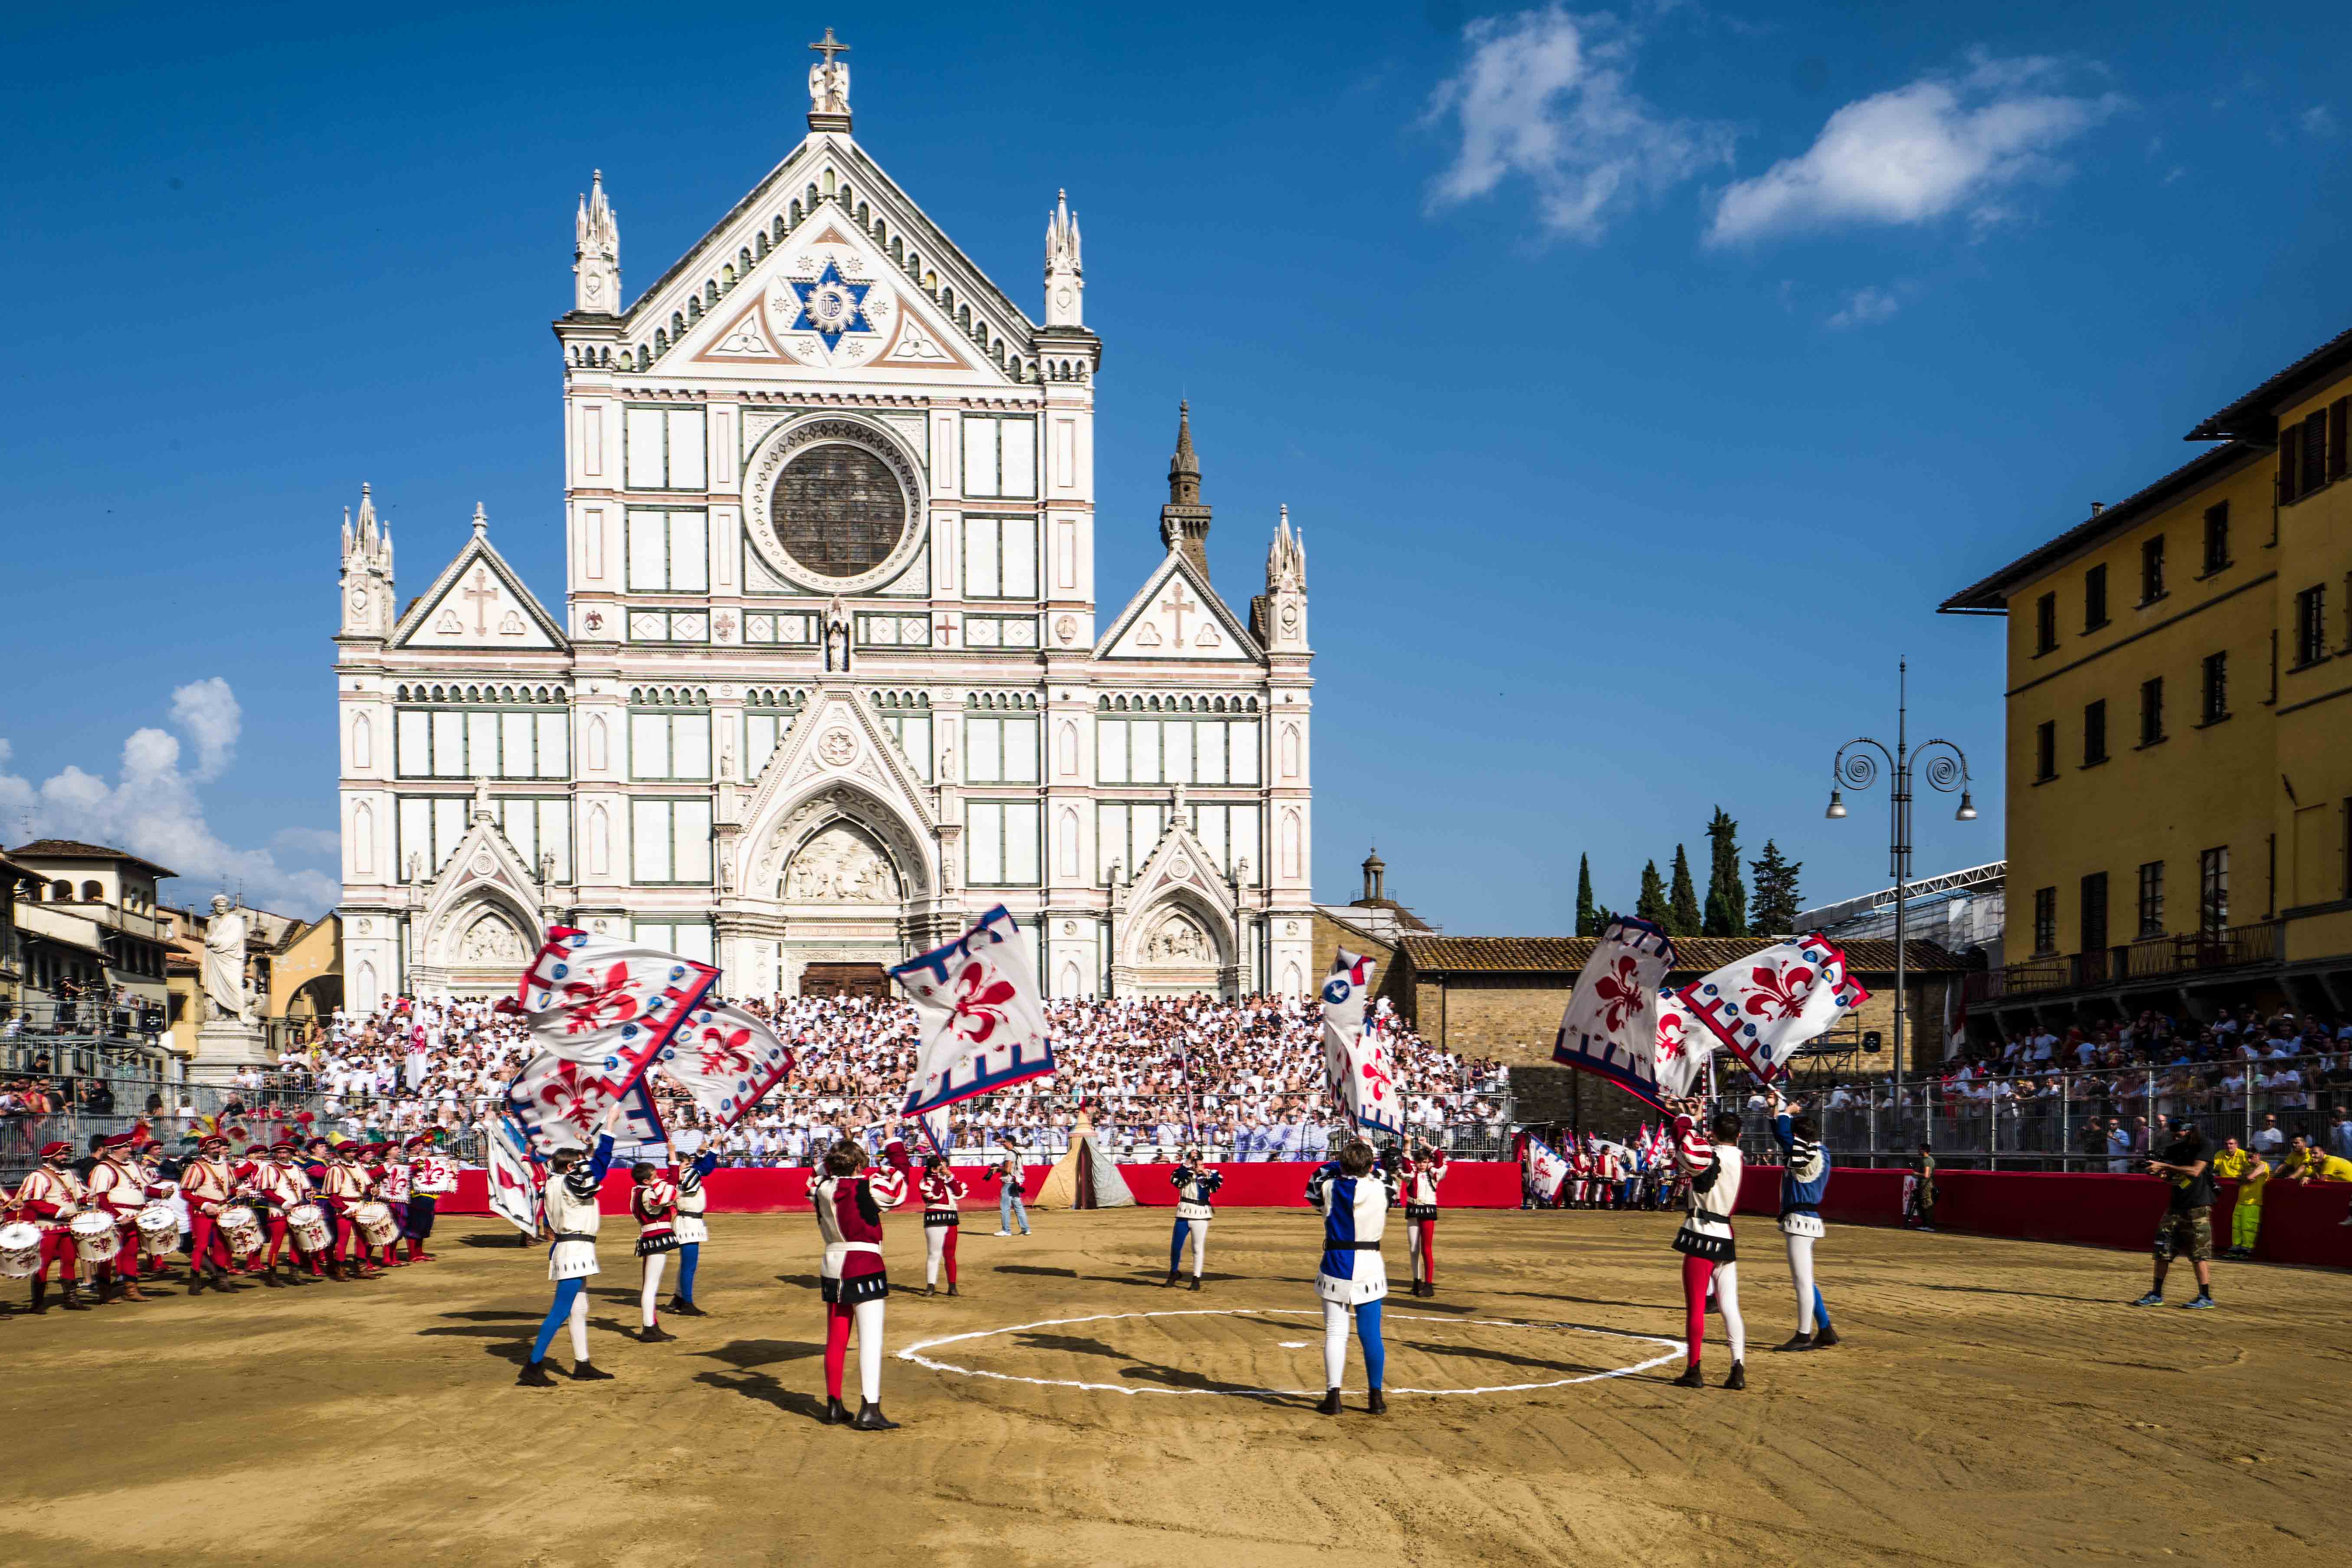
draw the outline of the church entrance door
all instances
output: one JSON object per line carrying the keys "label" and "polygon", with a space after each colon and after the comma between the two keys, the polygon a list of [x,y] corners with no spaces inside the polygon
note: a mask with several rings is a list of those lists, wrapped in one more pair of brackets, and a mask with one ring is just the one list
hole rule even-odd
{"label": "church entrance door", "polygon": [[877,1001],[887,1000],[893,992],[885,966],[869,963],[811,963],[803,972],[800,982],[801,995],[817,997],[842,995]]}

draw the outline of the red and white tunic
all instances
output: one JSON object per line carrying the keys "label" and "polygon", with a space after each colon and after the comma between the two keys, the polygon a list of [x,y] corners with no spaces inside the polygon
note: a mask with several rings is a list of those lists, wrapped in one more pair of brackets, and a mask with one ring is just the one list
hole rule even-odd
{"label": "red and white tunic", "polygon": [[1745,1159],[1736,1146],[1717,1144],[1687,1116],[1676,1116],[1674,1126],[1674,1143],[1676,1162],[1689,1181],[1685,1221],[1672,1241],[1675,1250],[1721,1265],[1737,1261],[1731,1217],[1740,1191]]}
{"label": "red and white tunic", "polygon": [[338,1160],[326,1165],[321,1194],[338,1210],[345,1212],[366,1197],[370,1184],[370,1178],[362,1168],[349,1161]]}
{"label": "red and white tunic", "polygon": [[1406,1221],[1411,1222],[1435,1221],[1438,1209],[1438,1188],[1451,1163],[1444,1151],[1432,1151],[1421,1159],[1407,1156],[1400,1160],[1398,1169]]}
{"label": "red and white tunic", "polygon": [[81,1180],[71,1171],[44,1165],[37,1166],[26,1179],[16,1194],[16,1202],[32,1215],[35,1222],[46,1234],[68,1231],[70,1219],[88,1203],[88,1191]]}
{"label": "red and white tunic", "polygon": [[949,1170],[941,1172],[926,1171],[920,1179],[919,1194],[924,1206],[924,1223],[927,1227],[960,1226],[960,1201],[967,1194],[964,1184]]}
{"label": "red and white tunic", "polygon": [[677,1186],[658,1173],[649,1180],[635,1188],[632,1196],[632,1214],[641,1228],[635,1249],[640,1258],[676,1249],[680,1245],[676,1227]]}
{"label": "red and white tunic", "polygon": [[134,1167],[120,1165],[103,1159],[91,1172],[87,1190],[91,1203],[113,1215],[118,1229],[128,1231],[135,1228],[136,1217],[150,1197],[164,1195],[160,1188],[150,1184],[143,1173]]}
{"label": "red and white tunic", "polygon": [[[908,1183],[900,1170],[870,1167],[854,1176],[841,1177],[826,1172],[811,1186],[811,1196],[824,1245],[820,1288],[825,1302],[848,1305],[886,1297],[888,1289],[882,1250],[882,1214],[906,1201]],[[892,1144],[898,1162],[904,1159],[903,1147]]]}
{"label": "red and white tunic", "polygon": [[195,1213],[217,1216],[236,1184],[236,1173],[225,1161],[210,1158],[200,1158],[184,1165],[181,1177],[181,1192]]}

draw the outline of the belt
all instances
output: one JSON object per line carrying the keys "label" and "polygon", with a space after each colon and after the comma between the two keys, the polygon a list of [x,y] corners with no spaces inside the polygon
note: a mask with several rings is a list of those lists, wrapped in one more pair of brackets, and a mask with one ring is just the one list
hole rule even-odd
{"label": "belt", "polygon": [[568,1242],[583,1242],[593,1244],[599,1239],[594,1233],[559,1232],[552,1233],[552,1241],[556,1243]]}
{"label": "belt", "polygon": [[1338,1242],[1327,1240],[1326,1251],[1379,1251],[1381,1245],[1378,1241],[1360,1242]]}
{"label": "belt", "polygon": [[1792,1202],[1782,1205],[1782,1214],[1796,1213],[1819,1213],[1819,1205],[1815,1203]]}

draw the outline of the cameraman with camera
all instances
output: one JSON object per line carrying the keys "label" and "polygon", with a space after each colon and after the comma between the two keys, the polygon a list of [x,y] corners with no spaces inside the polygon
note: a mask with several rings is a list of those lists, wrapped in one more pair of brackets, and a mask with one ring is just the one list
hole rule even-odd
{"label": "cameraman with camera", "polygon": [[2172,1123],[2172,1138],[2159,1157],[2145,1161],[2146,1169],[2166,1179],[2171,1185],[2168,1206],[2154,1241],[2154,1280],[2150,1291],[2132,1304],[2138,1306],[2162,1306],[2164,1280],[2174,1254],[2184,1252],[2193,1265],[2199,1293],[2183,1308],[2210,1309],[2215,1306],[2210,1292],[2212,1246],[2210,1210],[2217,1193],[2202,1134],[2184,1120]]}

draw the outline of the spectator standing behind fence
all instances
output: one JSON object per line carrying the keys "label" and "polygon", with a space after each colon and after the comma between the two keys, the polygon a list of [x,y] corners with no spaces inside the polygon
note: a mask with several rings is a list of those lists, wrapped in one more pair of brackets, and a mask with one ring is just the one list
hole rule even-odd
{"label": "spectator standing behind fence", "polygon": [[2110,1173],[2126,1173],[2130,1171],[2134,1142],[2131,1131],[2121,1118],[2116,1118],[2110,1123],[2106,1141],[2109,1158],[2107,1169]]}
{"label": "spectator standing behind fence", "polygon": [[993,1173],[1000,1184],[1001,1226],[996,1237],[1012,1236],[1013,1224],[1018,1220],[1021,1237],[1031,1235],[1024,1198],[1024,1173],[1019,1152],[1007,1152]]}
{"label": "spectator standing behind fence", "polygon": [[2151,1289],[2133,1305],[2156,1306],[2163,1304],[2163,1288],[2171,1259],[2184,1254],[2191,1262],[2198,1283],[2197,1296],[2183,1307],[2210,1309],[2215,1305],[2210,1293],[2212,1246],[2210,1210],[2215,1195],[2214,1182],[2202,1135],[2186,1121],[2174,1124],[2174,1135],[2160,1157],[2148,1160],[2147,1168],[2171,1184],[2168,1211],[2159,1224],[2154,1245],[2154,1276]]}
{"label": "spectator standing behind fence", "polygon": [[1937,1193],[1935,1177],[1936,1163],[1930,1144],[1923,1141],[1904,1184],[1906,1218],[1916,1229],[1932,1232]]}
{"label": "spectator standing behind fence", "polygon": [[2276,1114],[2265,1114],[2263,1125],[2252,1134],[2251,1146],[2267,1156],[2278,1156],[2284,1152],[2287,1142],[2286,1134],[2278,1125]]}
{"label": "spectator standing behind fence", "polygon": [[2252,1258],[2258,1238],[2266,1188],[2273,1169],[2259,1151],[2244,1149],[2234,1137],[2225,1140],[2223,1150],[2212,1160],[2212,1174],[2218,1178],[2236,1181],[2238,1184],[2231,1215],[2231,1240],[2226,1255],[2236,1259]]}

